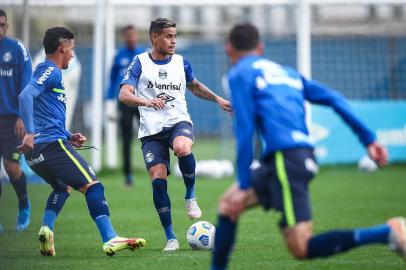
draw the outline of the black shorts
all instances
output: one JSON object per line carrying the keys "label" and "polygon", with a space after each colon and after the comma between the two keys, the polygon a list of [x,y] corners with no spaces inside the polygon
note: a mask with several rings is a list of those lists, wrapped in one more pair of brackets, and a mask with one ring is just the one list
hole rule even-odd
{"label": "black shorts", "polygon": [[142,146],[141,146],[143,154],[146,167],[148,171],[152,167],[158,164],[165,164],[167,170],[167,174],[170,175],[170,161],[169,148],[173,149],[173,141],[175,137],[180,136],[184,136],[189,138],[192,140],[194,139],[193,134],[193,127],[191,123],[183,121],[169,128],[165,128],[160,132],[151,136],[141,138]]}
{"label": "black shorts", "polygon": [[73,148],[69,142],[59,139],[58,141],[47,143],[39,143],[34,145],[33,151],[25,155],[27,163],[34,172],[41,177],[57,191],[66,191],[69,186],[77,190],[96,180],[96,176],[93,170],[90,166]]}
{"label": "black shorts", "polygon": [[8,116],[0,116],[0,161],[2,157],[6,160],[18,163],[20,158],[20,155],[17,149],[17,147],[21,144],[21,140],[20,140],[15,133],[15,127],[17,116],[13,115]]}
{"label": "black shorts", "polygon": [[281,228],[291,227],[302,221],[307,221],[311,220],[311,212],[310,201],[308,191],[308,187],[310,180],[314,177],[318,170],[316,161],[313,154],[313,150],[309,148],[299,148],[280,151],[274,153],[262,161],[260,167],[252,172],[252,184],[260,203],[267,210],[272,208],[283,213],[280,223]]}

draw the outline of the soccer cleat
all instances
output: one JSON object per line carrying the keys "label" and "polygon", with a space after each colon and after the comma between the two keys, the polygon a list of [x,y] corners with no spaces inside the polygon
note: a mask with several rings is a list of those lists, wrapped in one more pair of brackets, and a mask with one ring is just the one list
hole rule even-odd
{"label": "soccer cleat", "polygon": [[179,249],[179,241],[178,243],[177,239],[171,239],[169,240],[168,240],[166,245],[164,249],[162,250],[165,251],[175,251]]}
{"label": "soccer cleat", "polygon": [[197,203],[196,198],[191,198],[193,199],[188,199],[185,201],[186,211],[187,209],[187,214],[190,219],[198,219],[202,216],[202,212],[199,207]]}
{"label": "soccer cleat", "polygon": [[406,219],[402,217],[396,217],[389,219],[387,222],[391,229],[389,237],[389,249],[396,252],[406,260]]}
{"label": "soccer cleat", "polygon": [[38,234],[38,239],[40,243],[40,253],[44,256],[55,256],[54,240],[54,236],[52,231],[50,230],[48,226],[42,226]]}
{"label": "soccer cleat", "polygon": [[28,200],[27,207],[25,208],[19,208],[18,218],[17,219],[16,226],[16,230],[19,232],[23,231],[28,228],[28,227],[30,223],[30,215],[31,205],[29,201]]}
{"label": "soccer cleat", "polygon": [[116,254],[118,252],[125,249],[128,249],[132,251],[145,245],[146,244],[146,240],[141,238],[126,238],[117,236],[104,243],[103,246],[103,250],[108,256],[112,256]]}

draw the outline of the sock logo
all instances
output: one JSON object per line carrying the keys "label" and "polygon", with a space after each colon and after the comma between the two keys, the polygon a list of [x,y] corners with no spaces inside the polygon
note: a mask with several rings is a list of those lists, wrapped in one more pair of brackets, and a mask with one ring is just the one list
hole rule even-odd
{"label": "sock logo", "polygon": [[169,212],[170,210],[170,208],[168,207],[165,207],[157,209],[158,214],[165,213],[165,212]]}
{"label": "sock logo", "polygon": [[183,173],[183,177],[184,176],[188,178],[193,178],[195,175],[195,173],[187,174],[189,173]]}

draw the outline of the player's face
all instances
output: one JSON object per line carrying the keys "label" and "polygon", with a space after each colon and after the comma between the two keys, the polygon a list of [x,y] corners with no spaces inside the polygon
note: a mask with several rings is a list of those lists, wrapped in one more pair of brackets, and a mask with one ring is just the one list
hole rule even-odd
{"label": "player's face", "polygon": [[67,69],[69,65],[69,63],[74,56],[74,52],[75,42],[73,38],[72,40],[66,41],[62,44],[63,55],[62,68],[63,69]]}
{"label": "player's face", "polygon": [[128,30],[124,32],[123,37],[125,43],[128,48],[133,49],[136,47],[137,42],[138,38],[136,30],[132,29],[128,29]]}
{"label": "player's face", "polygon": [[155,45],[158,52],[163,55],[173,55],[175,52],[176,43],[176,39],[177,33],[176,28],[172,27],[168,28],[164,28],[160,34],[156,37],[156,41],[154,45]]}
{"label": "player's face", "polygon": [[7,18],[4,16],[0,16],[0,39],[3,39],[6,34],[8,27]]}

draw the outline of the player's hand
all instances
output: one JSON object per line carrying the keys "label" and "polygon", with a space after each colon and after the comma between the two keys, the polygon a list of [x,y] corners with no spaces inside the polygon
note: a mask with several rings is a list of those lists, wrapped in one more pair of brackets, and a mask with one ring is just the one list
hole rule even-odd
{"label": "player's hand", "polygon": [[75,133],[74,135],[73,133],[69,139],[69,143],[70,142],[72,146],[77,147],[77,148],[82,146],[83,144],[87,139],[85,136],[80,133]]}
{"label": "player's hand", "polygon": [[385,147],[381,145],[376,142],[374,142],[369,145],[368,146],[368,153],[371,158],[372,159],[381,167],[387,165],[388,159],[388,153]]}
{"label": "player's hand", "polygon": [[15,133],[19,139],[23,139],[25,135],[25,127],[23,122],[21,118],[17,118],[15,126]]}
{"label": "player's hand", "polygon": [[19,146],[17,148],[20,153],[22,153],[26,154],[32,151],[34,146],[34,134],[25,134],[22,144]]}
{"label": "player's hand", "polygon": [[162,99],[158,98],[155,99],[151,100],[148,100],[146,106],[147,107],[151,107],[155,109],[156,110],[160,110],[164,108],[165,107],[165,103]]}
{"label": "player's hand", "polygon": [[231,195],[229,199],[229,203],[230,207],[229,212],[229,216],[232,221],[236,221],[241,214],[242,214],[245,209],[246,202],[248,198],[248,192],[239,188],[238,187]]}
{"label": "player's hand", "polygon": [[216,101],[223,110],[231,113],[232,111],[232,107],[231,102],[227,100],[220,97],[218,97],[217,96]]}

